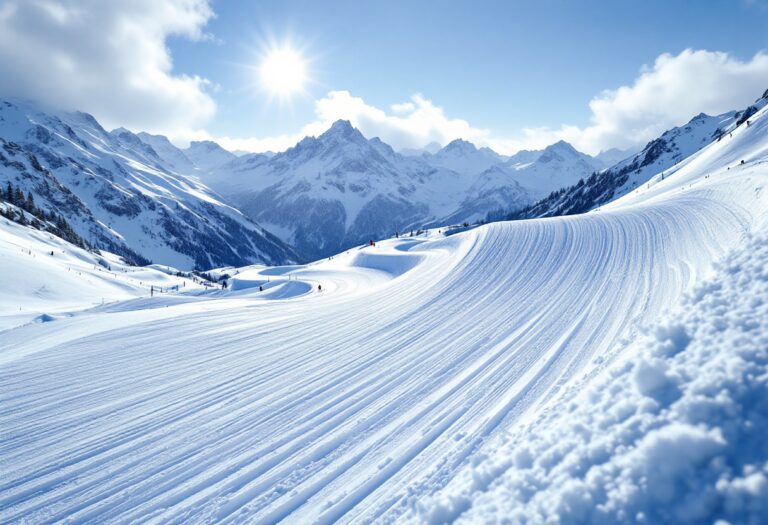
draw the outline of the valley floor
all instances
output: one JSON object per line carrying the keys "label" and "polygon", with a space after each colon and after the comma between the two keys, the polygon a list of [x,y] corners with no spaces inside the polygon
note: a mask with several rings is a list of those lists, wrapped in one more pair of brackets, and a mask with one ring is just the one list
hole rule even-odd
{"label": "valley floor", "polygon": [[[723,146],[715,163],[707,152],[609,207],[583,216],[493,224],[450,236],[437,235],[387,240],[302,267],[240,269],[229,290],[123,300],[45,323],[32,323],[0,332],[1,519],[6,522],[272,523],[283,520],[298,523],[483,520],[498,514],[534,524],[558,517],[565,522],[697,521],[702,516],[756,516],[749,494],[765,495],[765,448],[756,445],[751,456],[733,450],[757,441],[752,430],[731,428],[729,421],[753,421],[756,429],[765,429],[765,343],[741,344],[754,335],[764,342],[765,240],[768,170],[760,161],[737,167]],[[744,388],[725,388],[734,408],[750,414],[729,414],[721,387],[748,375]],[[712,264],[756,237],[748,251],[736,252],[716,273]],[[665,313],[691,291],[693,295],[669,324]],[[697,370],[711,370],[720,359],[727,372],[696,375]],[[710,499],[696,507],[691,499],[701,493]],[[650,337],[643,328],[663,322]],[[670,513],[653,513],[662,504]]]}

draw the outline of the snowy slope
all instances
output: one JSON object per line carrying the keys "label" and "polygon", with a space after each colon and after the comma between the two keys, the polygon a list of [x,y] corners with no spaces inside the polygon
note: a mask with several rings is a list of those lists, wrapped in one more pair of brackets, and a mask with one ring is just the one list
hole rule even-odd
{"label": "snowy slope", "polygon": [[0,331],[32,321],[47,322],[71,315],[76,311],[107,303],[150,295],[150,286],[165,289],[179,286],[186,290],[199,288],[192,280],[171,275],[170,269],[161,270],[129,266],[117,256],[107,253],[99,255],[78,248],[51,234],[13,223],[0,217],[0,275],[4,275],[0,300]]}
{"label": "snowy slope", "polygon": [[[713,522],[718,517],[760,517],[765,463],[767,456],[763,441],[748,441],[764,428],[764,359],[757,355],[747,391],[738,389],[738,368],[702,380],[699,391],[689,390],[683,372],[709,362],[699,339],[674,363],[639,365],[633,375],[643,402],[620,376],[610,389],[596,386],[595,411],[576,396],[612,366],[636,355],[629,343],[712,272],[712,263],[766,230],[768,215],[768,122],[764,110],[734,131],[731,140],[712,143],[662,179],[653,178],[614,204],[585,215],[490,224],[447,237],[436,234],[387,240],[302,267],[244,268],[232,278],[234,290],[207,297],[192,295],[175,303],[129,302],[47,323],[33,324],[0,333],[0,428],[9,429],[0,445],[5,474],[0,483],[0,502],[6,520],[171,523],[319,523],[449,519],[469,509],[468,519],[512,518],[521,497],[520,516],[537,516],[537,492],[557,494],[564,506],[543,509],[551,516],[585,508],[583,498],[611,496],[606,520],[642,521],[641,512],[694,505],[699,486],[686,484],[687,474],[707,466],[700,485],[721,514],[687,514],[696,522]],[[682,322],[703,327],[686,333],[696,338],[723,324],[710,316],[724,314],[750,278],[763,279],[766,260],[733,259],[751,267],[732,266],[705,319],[693,315]],[[580,486],[586,468],[600,461],[616,465],[630,493],[609,485],[599,469]],[[734,308],[763,312],[760,282]],[[765,335],[764,319],[732,318],[734,329]],[[664,421],[709,414],[721,431],[688,419],[664,431]],[[698,404],[685,411],[674,408],[674,396],[666,397],[665,385]],[[585,450],[578,444],[597,429],[608,437]],[[659,466],[653,486],[643,482],[643,465]],[[557,430],[571,424],[580,435],[557,440]],[[674,331],[661,335],[661,347],[680,344]],[[531,437],[530,454],[507,436]],[[505,474],[511,456],[525,472]],[[728,427],[727,421],[754,421],[758,427]],[[616,422],[637,416],[626,435]],[[657,454],[669,444],[675,452],[672,462]],[[744,393],[733,405],[720,392]],[[748,417],[737,412],[740,405],[759,409]],[[540,435],[521,433],[540,420]],[[673,494],[674,500],[653,500],[657,493]],[[751,459],[739,455],[739,450],[753,450]],[[590,522],[587,514],[572,519]]]}
{"label": "snowy slope", "polygon": [[280,263],[299,258],[291,249],[230,206],[197,180],[175,172],[177,158],[168,162],[138,136],[123,128],[107,133],[91,115],[80,113],[60,113],[43,110],[32,103],[20,101],[0,101],[0,185],[9,182],[34,195],[38,207],[63,215],[81,236],[93,245],[138,260],[149,259],[183,268],[207,268],[229,264],[239,265],[257,262]]}
{"label": "snowy slope", "polygon": [[183,151],[174,145],[164,135],[155,135],[144,132],[141,132],[135,135],[144,143],[151,147],[152,149],[163,162],[166,166],[179,173],[192,174],[196,168],[193,162],[185,155]]}
{"label": "snowy slope", "polygon": [[715,277],[698,286],[665,319],[620,349],[629,359],[620,359],[595,380],[576,383],[567,394],[572,400],[556,406],[490,445],[495,451],[465,470],[438,494],[420,503],[412,521],[434,523],[479,523],[493,521],[503,515],[508,523],[630,524],[639,523],[764,523],[768,510],[768,454],[765,442],[768,425],[768,284],[764,274],[768,259],[768,236],[764,230],[717,266]]}
{"label": "snowy slope", "polygon": [[673,128],[667,131],[658,138],[648,143],[642,151],[601,172],[596,173],[572,186],[554,192],[526,208],[508,213],[508,218],[518,219],[582,213],[622,196],[645,184],[654,175],[674,167],[682,160],[714,141],[731,139],[731,129],[747,120],[768,102],[768,90],[755,104],[739,112],[734,111],[715,116],[710,116],[700,113],[684,126]]}

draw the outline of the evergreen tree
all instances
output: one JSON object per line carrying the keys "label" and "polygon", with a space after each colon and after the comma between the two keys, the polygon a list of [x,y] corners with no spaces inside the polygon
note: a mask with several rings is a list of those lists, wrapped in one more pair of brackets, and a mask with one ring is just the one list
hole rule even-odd
{"label": "evergreen tree", "polygon": [[20,207],[24,207],[25,202],[25,198],[23,193],[20,187],[16,187],[14,191],[14,197],[13,204]]}

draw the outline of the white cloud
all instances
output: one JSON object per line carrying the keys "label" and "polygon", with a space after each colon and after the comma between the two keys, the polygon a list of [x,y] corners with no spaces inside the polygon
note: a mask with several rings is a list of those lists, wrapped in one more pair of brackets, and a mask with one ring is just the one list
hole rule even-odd
{"label": "white cloud", "polygon": [[459,137],[507,154],[522,149],[540,149],[562,138],[588,154],[613,147],[623,148],[640,146],[670,127],[683,124],[699,112],[714,114],[746,106],[768,86],[768,54],[761,52],[744,61],[722,52],[691,50],[659,56],[651,66],[644,66],[631,84],[599,93],[589,103],[591,118],[587,126],[563,125],[559,128],[529,127],[507,137],[470,124],[467,120],[448,116],[442,107],[420,94],[381,109],[344,90],[334,91],[315,101],[315,118],[293,134],[255,138],[212,137],[204,130],[217,110],[212,95],[217,87],[201,77],[174,74],[166,39],[173,35],[198,40],[211,38],[203,29],[213,14],[207,0],[133,0],[129,2],[110,2],[99,0],[0,0],[0,96],[21,96],[66,109],[90,111],[109,128],[119,126],[167,134],[178,143],[211,137],[227,148],[257,151],[288,149],[306,135],[319,135],[338,119],[348,119],[368,137],[377,136],[397,149],[422,147],[432,142],[444,144]]}
{"label": "white cloud", "polygon": [[340,119],[348,120],[368,138],[377,137],[397,149],[421,147],[432,142],[444,144],[456,138],[462,138],[479,143],[485,143],[490,135],[490,131],[473,127],[465,120],[447,117],[443,109],[419,94],[412,95],[411,101],[390,105],[391,113],[366,103],[362,98],[354,96],[347,91],[331,91],[324,97],[315,101],[315,120],[306,125],[296,133],[264,138],[246,138],[216,137],[215,140],[228,149],[238,149],[250,151],[281,151],[294,145],[304,137],[309,135],[316,136],[324,132],[336,121]]}
{"label": "white cloud", "polygon": [[590,101],[591,121],[587,126],[564,125],[556,129],[541,127],[524,128],[517,136],[498,136],[485,129],[475,127],[465,120],[446,116],[444,110],[420,94],[415,95],[408,101],[391,105],[389,112],[371,105],[345,91],[333,91],[315,103],[316,120],[308,124],[295,134],[259,139],[244,139],[220,138],[221,142],[237,149],[257,151],[286,149],[306,135],[319,135],[338,119],[348,119],[368,137],[377,136],[397,149],[408,147],[422,147],[431,142],[444,144],[456,138],[462,138],[507,154],[523,149],[540,149],[561,139],[569,142],[582,151],[593,154],[613,147],[624,148],[641,146],[671,127],[683,124],[700,112],[715,114],[745,107],[760,95],[768,86],[768,54],[759,51],[751,60],[742,61],[725,53],[700,50],[685,50],[677,55],[665,54],[658,57],[652,66],[643,66],[633,84],[601,92]]}
{"label": "white cloud", "polygon": [[591,124],[585,127],[563,126],[559,129],[537,128],[525,129],[520,140],[496,140],[501,149],[513,149],[521,145],[540,147],[561,139],[567,140],[583,151],[593,153],[613,147],[624,148],[641,145],[659,135],[665,130],[685,123],[700,112],[714,115],[735,109],[741,109],[759,97],[768,86],[768,54],[760,52],[747,61],[742,61],[725,53],[688,49],[677,55],[661,54],[652,66],[644,66],[632,85],[604,91],[592,99],[589,104],[592,113]]}
{"label": "white cloud", "polygon": [[133,0],[129,2],[93,0],[0,0],[0,95],[25,97],[65,109],[89,111],[108,127],[121,125],[137,129],[162,132],[204,125],[215,114],[216,104],[206,92],[207,80],[199,77],[173,74],[171,56],[165,44],[167,38],[172,35],[195,39],[207,38],[202,29],[213,14],[206,0]]}

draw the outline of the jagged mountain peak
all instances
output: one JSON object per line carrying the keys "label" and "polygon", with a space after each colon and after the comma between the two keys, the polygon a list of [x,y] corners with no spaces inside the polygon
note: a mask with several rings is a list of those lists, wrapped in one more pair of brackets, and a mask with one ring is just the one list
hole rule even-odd
{"label": "jagged mountain peak", "polygon": [[345,119],[337,119],[331,126],[328,131],[332,133],[349,133],[353,132],[356,128],[352,125],[350,121]]}
{"label": "jagged mountain peak", "polygon": [[329,129],[316,138],[321,142],[357,142],[359,143],[368,141],[359,130],[353,126],[349,120],[340,119],[334,122]]}
{"label": "jagged mountain peak", "polygon": [[536,161],[541,163],[558,162],[563,162],[567,160],[581,160],[585,161],[591,158],[577,150],[569,143],[563,140],[557,142],[546,147]]}
{"label": "jagged mountain peak", "polygon": [[143,142],[139,136],[131,131],[123,127],[118,127],[109,132],[111,136],[117,139],[122,143],[127,145],[143,147],[144,150],[152,148],[150,146]]}
{"label": "jagged mountain peak", "polygon": [[123,127],[119,127],[109,132],[109,135],[117,141],[122,147],[131,149],[142,154],[147,161],[154,165],[162,159],[160,157],[151,145],[141,140],[141,139],[138,135]]}
{"label": "jagged mountain peak", "polygon": [[700,112],[700,113],[693,117],[689,122],[690,123],[698,121],[701,121],[710,118],[710,116],[703,112]]}
{"label": "jagged mountain peak", "polygon": [[548,146],[544,150],[544,152],[565,152],[573,154],[582,154],[577,150],[569,143],[562,139]]}
{"label": "jagged mountain peak", "polygon": [[336,120],[330,128],[317,137],[309,136],[305,137],[293,147],[272,157],[275,162],[282,165],[284,169],[310,162],[323,161],[323,170],[332,169],[340,163],[344,163],[353,159],[360,162],[378,162],[383,160],[383,156],[389,156],[390,152],[395,155],[388,146],[376,138],[369,141],[347,120]]}
{"label": "jagged mountain peak", "polygon": [[[153,140],[157,143],[161,143],[169,145],[175,147],[165,135],[157,134],[152,134],[145,132],[140,132],[135,135],[144,141],[149,140]],[[125,129],[123,128],[117,128],[120,129]]]}
{"label": "jagged mountain peak", "polygon": [[211,140],[203,140],[201,141],[192,141],[187,149],[190,150],[218,151],[227,151],[217,143]]}
{"label": "jagged mountain peak", "polygon": [[479,151],[475,145],[470,142],[460,138],[457,138],[446,145],[441,151],[446,152],[469,154]]}
{"label": "jagged mountain peak", "polygon": [[187,149],[182,151],[190,161],[200,170],[207,171],[232,161],[238,157],[225,149],[217,143],[211,140],[204,140],[200,141],[192,141]]}
{"label": "jagged mountain peak", "polygon": [[378,136],[373,138],[368,141],[381,153],[388,157],[395,156],[397,155],[391,146],[382,141]]}
{"label": "jagged mountain peak", "polygon": [[162,161],[167,168],[182,173],[189,173],[193,171],[195,167],[190,159],[184,153],[181,149],[172,144],[166,136],[162,135],[157,135],[144,132],[140,132],[136,134],[140,140],[151,147]]}

